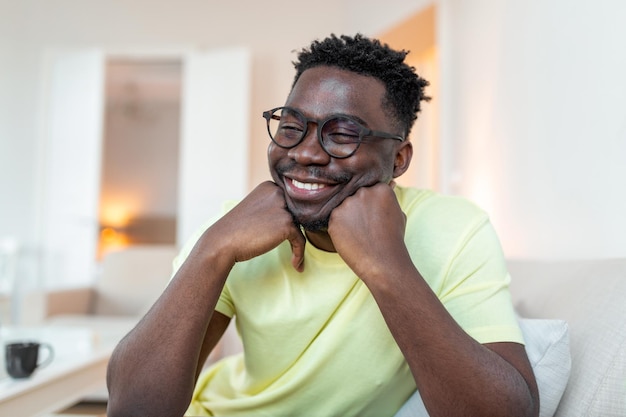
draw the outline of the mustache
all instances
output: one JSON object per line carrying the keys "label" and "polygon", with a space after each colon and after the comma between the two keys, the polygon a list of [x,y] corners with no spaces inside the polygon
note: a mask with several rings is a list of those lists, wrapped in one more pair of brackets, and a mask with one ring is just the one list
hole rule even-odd
{"label": "mustache", "polygon": [[275,168],[276,172],[282,176],[291,172],[296,172],[318,179],[322,179],[337,183],[348,183],[352,177],[349,173],[344,173],[336,174],[325,172],[323,168],[318,166],[308,166],[304,167],[300,166],[294,161],[286,161],[276,165]]}

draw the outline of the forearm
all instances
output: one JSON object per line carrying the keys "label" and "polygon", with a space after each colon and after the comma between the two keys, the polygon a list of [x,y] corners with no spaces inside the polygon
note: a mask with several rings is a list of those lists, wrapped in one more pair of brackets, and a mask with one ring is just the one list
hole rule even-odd
{"label": "forearm", "polygon": [[376,300],[391,332],[408,362],[423,400],[431,416],[479,415],[484,416],[534,416],[538,408],[533,398],[532,390],[525,378],[514,366],[498,354],[477,342],[461,329],[411,263],[403,266],[397,265],[386,268],[384,277],[372,277],[368,279],[370,289]]}
{"label": "forearm", "polygon": [[204,232],[166,290],[140,323],[117,347],[110,362],[107,379],[110,392],[108,417],[125,416],[181,416],[189,404],[197,376],[209,351],[214,347],[228,325],[228,317],[213,313],[227,277],[235,263],[250,260],[273,249],[287,239],[292,247],[292,265],[299,271],[303,271],[305,240],[299,228],[294,224],[292,215],[286,210],[283,191],[274,183],[266,181],[255,188],[251,193]]}
{"label": "forearm", "polygon": [[110,395],[108,416],[175,416],[182,415],[188,406],[195,383],[201,350],[213,312],[227,275],[232,265],[203,248],[200,241],[157,302],[139,323],[120,343],[113,353],[108,370],[107,379]]}

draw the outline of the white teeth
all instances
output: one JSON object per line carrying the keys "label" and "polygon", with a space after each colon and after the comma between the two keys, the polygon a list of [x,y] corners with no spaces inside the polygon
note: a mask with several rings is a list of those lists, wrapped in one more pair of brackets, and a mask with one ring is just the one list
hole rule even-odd
{"label": "white teeth", "polygon": [[307,190],[318,190],[324,188],[325,188],[326,184],[312,183],[304,183],[294,180],[292,180],[293,185],[297,188]]}

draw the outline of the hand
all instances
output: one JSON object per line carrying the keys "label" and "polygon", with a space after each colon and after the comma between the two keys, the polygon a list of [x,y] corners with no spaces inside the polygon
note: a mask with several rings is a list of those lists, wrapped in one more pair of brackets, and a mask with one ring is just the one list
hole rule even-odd
{"label": "hand", "polygon": [[251,259],[272,250],[285,240],[289,240],[292,250],[292,264],[295,269],[302,272],[304,268],[304,250],[306,241],[300,229],[296,226],[290,213],[286,208],[283,191],[273,182],[267,181],[258,186],[236,206],[204,233],[210,234],[209,242],[223,242],[226,246],[224,252],[234,263]]}
{"label": "hand", "polygon": [[365,280],[370,276],[376,276],[387,273],[395,266],[399,264],[400,256],[406,261],[408,254],[404,241],[406,221],[406,216],[402,211],[393,190],[395,183],[390,184],[379,183],[369,187],[362,187],[352,196],[345,199],[332,213],[330,218],[328,232],[337,251],[342,258],[359,277]]}

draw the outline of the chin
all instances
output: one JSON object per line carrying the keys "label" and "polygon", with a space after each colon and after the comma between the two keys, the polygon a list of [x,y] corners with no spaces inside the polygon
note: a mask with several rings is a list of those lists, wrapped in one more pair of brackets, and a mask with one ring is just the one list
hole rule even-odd
{"label": "chin", "polygon": [[313,232],[326,231],[328,228],[329,219],[320,219],[318,220],[306,221],[300,222],[301,221],[297,222],[307,231]]}
{"label": "chin", "polygon": [[297,213],[288,206],[287,209],[291,214],[294,220],[294,222],[306,230],[311,232],[324,231],[328,229],[329,220],[329,216],[322,218],[316,218],[312,216],[306,216]]}

